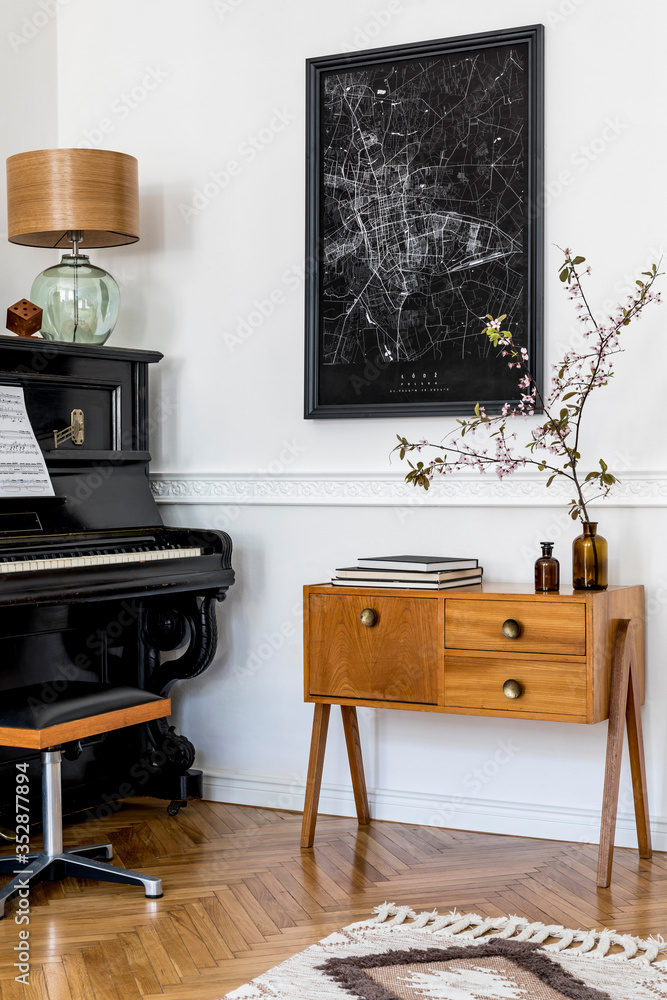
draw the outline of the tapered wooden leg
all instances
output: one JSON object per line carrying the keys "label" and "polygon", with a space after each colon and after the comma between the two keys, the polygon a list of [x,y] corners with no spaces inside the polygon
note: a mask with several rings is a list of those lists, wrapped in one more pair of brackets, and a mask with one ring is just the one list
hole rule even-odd
{"label": "tapered wooden leg", "polygon": [[639,851],[639,856],[644,859],[651,859],[652,849],[648,807],[642,723],[641,719],[639,686],[634,658],[630,664],[627,708],[626,712],[629,752],[632,777],[634,805]]}
{"label": "tapered wooden leg", "polygon": [[640,857],[651,857],[651,846],[639,696],[631,621],[624,618],[618,622],[613,645],[608,735],[597,880],[598,887],[608,887],[611,879],[624,730],[627,721],[636,819]]}
{"label": "tapered wooden leg", "polygon": [[314,714],[309,763],[302,825],[301,848],[309,848],[313,846],[326,744],[331,705],[327,704],[316,703],[314,707]]}
{"label": "tapered wooden leg", "polygon": [[352,781],[357,817],[360,825],[367,825],[370,821],[370,817],[364,771],[356,707],[352,706],[341,706],[342,718]]}

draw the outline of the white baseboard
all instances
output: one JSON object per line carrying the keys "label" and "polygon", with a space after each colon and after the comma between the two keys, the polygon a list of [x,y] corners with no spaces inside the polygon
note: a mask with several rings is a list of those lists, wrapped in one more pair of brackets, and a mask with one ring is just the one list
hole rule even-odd
{"label": "white baseboard", "polygon": [[[402,790],[369,789],[368,795],[371,814],[375,819],[445,827],[456,829],[584,843],[599,843],[600,811],[539,804],[505,802],[474,797],[439,796]],[[304,786],[302,781],[263,775],[243,774],[220,771],[204,771],[204,798],[213,801],[298,811],[303,809]],[[323,783],[320,798],[319,813],[346,816],[356,815],[351,786]],[[636,831],[633,813],[618,811],[615,846],[637,847]],[[667,850],[667,817],[652,817],[653,846],[657,850]]]}

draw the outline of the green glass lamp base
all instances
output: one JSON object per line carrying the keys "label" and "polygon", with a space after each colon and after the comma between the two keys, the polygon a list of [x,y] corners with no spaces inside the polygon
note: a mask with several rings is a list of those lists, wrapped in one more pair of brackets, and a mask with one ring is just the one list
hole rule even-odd
{"label": "green glass lamp base", "polygon": [[118,318],[120,305],[120,291],[114,278],[107,272],[91,263],[85,254],[65,254],[59,264],[44,270],[33,283],[29,299],[43,309],[42,336],[48,340],[73,343],[102,345],[106,342],[114,328]]}

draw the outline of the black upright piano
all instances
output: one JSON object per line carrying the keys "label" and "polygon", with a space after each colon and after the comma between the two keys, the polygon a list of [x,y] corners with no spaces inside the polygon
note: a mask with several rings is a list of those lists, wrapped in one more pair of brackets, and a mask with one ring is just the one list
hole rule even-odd
{"label": "black upright piano", "polygon": [[[231,540],[224,532],[165,527],[149,486],[149,429],[160,409],[149,406],[148,366],[162,359],[159,352],[76,345],[0,336],[0,386],[22,386],[28,415],[51,476],[55,497],[0,497],[0,692],[28,684],[42,684],[40,697],[48,701],[74,680],[95,680],[113,684],[129,684],[166,696],[176,682],[200,675],[211,663],[217,643],[215,608],[234,581]],[[64,813],[107,814],[122,799],[136,794],[167,799],[172,814],[190,798],[202,796],[202,774],[193,768],[195,746],[166,719],[124,729],[65,748],[63,764]],[[13,827],[16,760],[28,760],[35,788],[39,788],[39,755],[32,751],[0,748],[0,826]],[[35,822],[39,820],[39,796],[32,796]]]}

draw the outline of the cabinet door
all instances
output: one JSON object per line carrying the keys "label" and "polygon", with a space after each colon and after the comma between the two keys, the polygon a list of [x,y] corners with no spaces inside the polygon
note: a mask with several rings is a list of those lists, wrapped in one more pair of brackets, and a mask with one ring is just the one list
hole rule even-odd
{"label": "cabinet door", "polygon": [[[437,634],[438,600],[383,596],[310,594],[308,607],[309,631],[310,695],[419,704],[437,704],[437,670],[442,668],[442,651],[438,649]],[[376,618],[372,625],[364,625],[361,618],[363,610],[371,610]]]}

